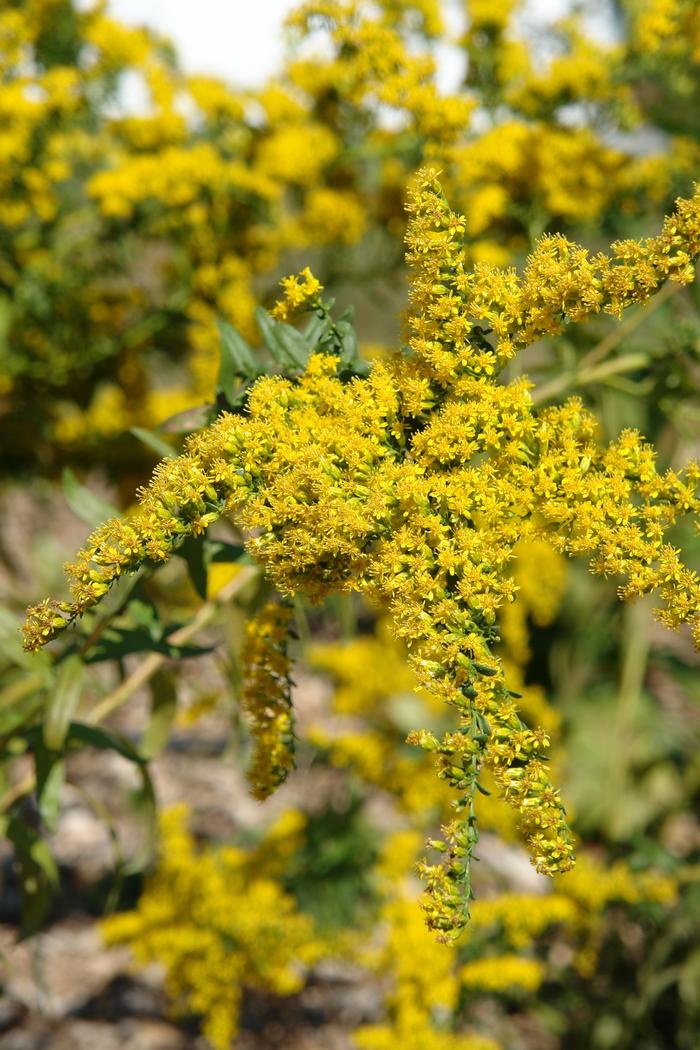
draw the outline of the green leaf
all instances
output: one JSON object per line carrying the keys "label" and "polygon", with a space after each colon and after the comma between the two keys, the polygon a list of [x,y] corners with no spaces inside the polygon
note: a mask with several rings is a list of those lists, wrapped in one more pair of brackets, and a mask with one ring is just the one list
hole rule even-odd
{"label": "green leaf", "polygon": [[206,404],[181,411],[168,418],[159,425],[159,430],[166,434],[189,434],[211,423],[214,417],[214,410],[212,405]]}
{"label": "green leaf", "polygon": [[[212,651],[212,646],[204,647],[192,645],[188,646],[174,645],[168,642],[165,636],[166,627],[161,624],[158,636],[154,638],[150,629],[143,624],[133,628],[125,628],[109,627],[91,649],[88,655],[84,657],[85,663],[91,664],[112,660],[121,660],[130,655],[147,652],[160,653],[172,659],[182,659],[204,655]],[[172,625],[166,629],[170,632],[176,630],[177,625]]]}
{"label": "green leaf", "polygon": [[132,797],[132,801],[145,826],[145,833],[141,844],[129,863],[124,866],[124,874],[131,874],[142,871],[151,863],[155,853],[157,826],[157,808],[155,792],[148,765],[146,762],[139,765],[138,769],[141,780],[141,787]]}
{"label": "green leaf", "polygon": [[283,368],[291,368],[295,370],[303,370],[308,360],[310,349],[303,335],[291,326],[283,322],[277,322],[261,307],[256,307],[255,315],[264,343],[278,365]]}
{"label": "green leaf", "polygon": [[30,729],[25,735],[31,749],[35,767],[36,787],[36,798],[40,811],[42,811],[45,790],[49,784],[49,791],[47,796],[49,813],[48,818],[49,824],[56,807],[50,796],[55,795],[56,779],[51,784],[52,772],[57,764],[62,764],[63,754],[49,749],[35,726]]}
{"label": "green leaf", "polygon": [[0,732],[2,736],[8,737],[23,726],[33,723],[44,705],[43,685],[40,685],[28,692],[23,690],[19,696],[6,706],[1,702],[8,690],[4,690],[0,700]]}
{"label": "green leaf", "polygon": [[95,528],[111,518],[118,516],[119,512],[112,504],[98,496],[80,482],[70,468],[65,467],[62,474],[62,482],[65,499],[73,512],[88,526]]}
{"label": "green leaf", "polygon": [[315,347],[325,336],[328,332],[329,328],[329,321],[327,317],[315,314],[311,319],[303,332],[303,336],[304,340],[309,347]]}
{"label": "green leaf", "polygon": [[[145,761],[128,741],[117,734],[101,727],[73,721],[68,725],[65,735],[63,749],[65,753],[69,743],[74,742],[104,750],[113,750],[132,762],[141,765]],[[33,752],[37,769],[37,784],[40,789],[49,772],[51,766],[56,760],[56,754],[49,754],[44,743],[41,726],[35,725],[25,731],[22,735]]]}
{"label": "green leaf", "polygon": [[341,359],[346,363],[351,364],[356,360],[358,348],[357,338],[352,324],[348,321],[340,320],[336,327],[341,337]]}
{"label": "green leaf", "polygon": [[13,845],[18,869],[22,900],[19,938],[24,939],[36,933],[47,913],[52,898],[60,883],[58,867],[46,843],[40,838],[39,831],[25,817],[20,807],[6,823],[6,835]]}
{"label": "green leaf", "polygon": [[164,634],[164,627],[159,618],[158,612],[155,606],[152,602],[139,599],[133,599],[128,606],[128,612],[135,625],[139,628],[146,630],[153,641],[157,641],[161,640]]}
{"label": "green leaf", "polygon": [[41,790],[37,790],[37,799],[41,815],[47,830],[52,833],[56,830],[60,811],[61,794],[65,783],[65,762],[59,758],[52,761],[43,778]]}
{"label": "green leaf", "polygon": [[208,567],[213,562],[236,562],[242,559],[246,553],[244,547],[203,537],[188,537],[176,551],[176,555],[181,557],[186,561],[192,583],[197,593],[202,599],[206,601]]}
{"label": "green leaf", "polygon": [[74,742],[99,749],[114,751],[138,766],[142,766],[145,760],[130,743],[119,735],[100,726],[93,726],[82,723],[72,722],[68,728],[66,736],[67,741]]}
{"label": "green leaf", "polygon": [[163,458],[172,458],[177,456],[177,453],[168,442],[152,431],[139,427],[132,427],[129,432]]}
{"label": "green leaf", "polygon": [[140,752],[145,758],[150,759],[154,757],[162,751],[168,742],[177,708],[177,693],[174,676],[172,672],[161,669],[153,677],[150,684],[151,700],[151,712],[149,722],[141,741]]}
{"label": "green leaf", "polygon": [[277,322],[275,330],[275,337],[293,366],[300,369],[305,368],[310,354],[310,347],[301,333],[291,326],[283,322]]}
{"label": "green leaf", "polygon": [[251,380],[257,376],[258,370],[253,351],[237,330],[231,325],[223,321],[219,321],[218,326],[220,337],[220,360],[217,389],[228,397],[232,397],[235,378]]}
{"label": "green leaf", "polygon": [[349,307],[343,314],[336,325],[336,332],[340,338],[339,355],[342,362],[353,374],[362,376],[367,374],[369,370],[368,362],[359,357],[358,340],[353,326],[354,308]]}
{"label": "green leaf", "polygon": [[11,330],[13,318],[13,307],[12,300],[5,294],[0,297],[0,352],[5,353],[8,347],[8,338]]}
{"label": "green leaf", "polygon": [[700,1005],[700,949],[696,948],[683,963],[678,984],[681,1001],[689,1010],[696,1011]]}
{"label": "green leaf", "polygon": [[178,556],[183,558],[187,565],[191,581],[196,592],[202,600],[206,600],[207,580],[207,568],[204,556],[204,537],[188,537],[182,544],[176,552]]}
{"label": "green leaf", "polygon": [[84,674],[84,664],[80,657],[75,654],[69,656],[59,664],[55,683],[47,706],[43,728],[43,737],[46,747],[53,751],[58,751],[62,748],[68,726],[77,707],[83,686]]}
{"label": "green leaf", "polygon": [[134,628],[130,627],[125,628],[113,627],[108,628],[94,644],[84,658],[86,664],[94,664],[111,660],[122,660],[126,657],[134,654],[148,652],[163,652],[162,638],[154,639],[150,631],[147,627],[141,625]]}
{"label": "green leaf", "polygon": [[240,561],[247,553],[243,546],[217,540],[206,540],[204,557],[207,565],[214,563],[234,563]]}

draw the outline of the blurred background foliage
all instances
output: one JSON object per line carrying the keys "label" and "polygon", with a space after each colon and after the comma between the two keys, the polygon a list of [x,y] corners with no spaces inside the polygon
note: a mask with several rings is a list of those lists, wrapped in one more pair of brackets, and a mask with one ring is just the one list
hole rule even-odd
{"label": "blurred background foliage", "polygon": [[[590,4],[573,5],[556,21],[518,0],[322,0],[303,4],[289,20],[286,64],[267,85],[253,91],[182,71],[172,45],[151,31],[118,24],[106,4],[51,0],[5,0],[0,9],[0,446],[4,467],[0,503],[0,740],[0,817],[16,859],[6,858],[2,917],[29,935],[60,922],[71,888],[60,846],[67,790],[87,790],[82,754],[114,756],[134,773],[118,807],[90,798],[113,841],[113,861],[79,887],[83,911],[115,913],[102,924],[107,943],[128,943],[138,962],[160,961],[172,1004],[219,1050],[234,1044],[252,992],[295,997],[334,959],[352,967],[374,990],[373,1006],[339,1045],[367,1050],[695,1049],[700,1022],[700,678],[691,640],[656,627],[646,603],[621,608],[614,589],[536,545],[524,546],[515,567],[519,598],[502,619],[502,651],[527,719],[546,728],[580,845],[579,867],[553,884],[530,871],[510,815],[493,796],[480,796],[481,858],[472,928],[457,947],[437,946],[423,927],[414,872],[424,838],[446,818],[448,800],[428,757],[402,742],[411,727],[441,728],[446,715],[414,689],[410,669],[377,610],[347,599],[295,610],[299,769],[269,806],[250,812],[229,784],[241,815],[213,834],[202,802],[163,812],[155,838],[159,766],[172,752],[199,753],[232,774],[247,763],[250,739],[238,705],[245,621],[269,598],[269,587],[242,555],[235,523],[189,548],[164,571],[118,585],[106,616],[88,620],[52,656],[26,656],[16,631],[25,604],[61,587],[60,563],[114,504],[123,510],[155,461],[207,418],[216,402],[222,319],[258,346],[255,306],[271,304],[281,275],[308,263],[342,307],[354,302],[361,352],[369,358],[400,339],[403,298],[403,195],[412,172],[426,160],[438,167],[453,206],[467,215],[467,249],[473,261],[519,266],[542,231],[562,231],[597,249],[622,236],[653,235],[677,193],[687,194],[700,169],[700,8],[691,0],[623,0],[601,4],[593,26]],[[631,425],[656,444],[661,464],[674,466],[698,453],[700,314],[696,285],[660,295],[616,326],[600,316],[534,348],[524,363],[540,403],[576,391],[595,409],[606,438]],[[463,79],[446,90],[437,59],[446,47],[463,61]]]}

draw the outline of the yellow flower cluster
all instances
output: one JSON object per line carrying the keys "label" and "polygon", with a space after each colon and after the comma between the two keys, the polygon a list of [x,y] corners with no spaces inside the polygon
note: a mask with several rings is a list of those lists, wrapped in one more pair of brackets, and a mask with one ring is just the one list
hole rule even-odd
{"label": "yellow flower cluster", "polygon": [[[545,627],[552,622],[560,606],[565,585],[566,567],[565,559],[543,539],[520,543],[515,549],[516,562],[513,574],[514,583],[517,588],[518,600],[501,606],[500,615],[501,636],[506,648],[507,656],[521,666],[526,664],[531,655],[528,627],[528,617],[538,627]],[[543,724],[538,717],[537,724]]]}
{"label": "yellow flower cluster", "polygon": [[[367,959],[372,968],[392,975],[394,985],[386,998],[388,1021],[382,1024],[368,1025],[355,1030],[353,1038],[360,1050],[394,1050],[398,1046],[419,1050],[429,1047],[438,1050],[501,1050],[500,1044],[490,1038],[470,1033],[455,1033],[444,1024],[444,1020],[451,1020],[455,1012],[460,988],[453,952],[436,943],[420,920],[419,912],[410,898],[392,894],[384,907],[382,917],[387,929],[386,938],[382,948]],[[384,853],[389,856],[394,844],[390,840]],[[444,1018],[442,1025],[435,1023],[438,1018]]]}
{"label": "yellow flower cluster", "polygon": [[237,1033],[243,988],[258,988],[281,996],[294,994],[303,987],[305,968],[317,961],[324,951],[309,919],[298,912],[295,903],[258,863],[269,850],[264,839],[257,852],[247,853],[232,847],[199,852],[187,828],[187,810],[180,806],[162,814],[159,859],[155,872],[149,879],[135,911],[115,915],[102,922],[102,932],[107,944],[129,944],[139,965],[158,961],[165,969],[166,990],[178,1011],[203,1017],[203,1033],[215,1050],[228,1050]]}
{"label": "yellow flower cluster", "polygon": [[[429,172],[409,197],[408,209],[415,215],[407,240],[409,250],[407,258],[416,271],[411,293],[411,301],[420,305],[411,318],[412,348],[430,365],[431,371],[440,382],[451,382],[459,376],[479,378],[494,375],[515,353],[547,334],[559,334],[565,326],[604,311],[617,316],[629,305],[647,301],[668,279],[687,284],[694,279],[693,262],[698,252],[698,197],[678,201],[676,213],[665,220],[661,235],[641,242],[629,240],[613,243],[613,255],[592,254],[561,235],[543,235],[527,260],[522,278],[513,270],[478,263],[471,273],[465,264],[462,242],[467,223],[466,218],[451,211],[439,192],[425,193],[420,190],[437,185]],[[519,417],[527,411],[527,392],[516,386],[494,391],[513,416],[511,437],[524,433]]]}
{"label": "yellow flower cluster", "polygon": [[576,399],[536,411],[525,380],[502,383],[498,374],[518,350],[573,321],[645,301],[667,278],[688,283],[700,248],[700,195],[679,202],[657,238],[617,243],[613,255],[594,255],[561,237],[542,237],[522,274],[481,264],[469,271],[462,248],[465,220],[444,202],[433,171],[418,175],[410,200],[409,257],[412,271],[409,352],[373,362],[367,378],[340,381],[337,358],[317,352],[299,379],[277,375],[256,382],[243,415],[223,414],[213,425],[190,439],[182,456],[159,465],[133,519],[109,523],[96,532],[70,568],[72,602],[44,602],[28,612],[26,648],[37,649],[100,599],[115,580],[147,561],[164,562],[188,535],[199,535],[223,513],[233,513],[250,535],[249,547],[282,594],[320,599],[335,591],[359,590],[389,608],[397,635],[407,642],[420,687],[455,708],[458,725],[441,736],[417,730],[409,738],[436,756],[439,774],[456,792],[454,816],[435,845],[443,863],[425,865],[427,923],[447,938],[458,934],[468,919],[470,861],[476,841],[475,799],[481,767],[488,768],[503,798],[516,810],[534,865],[548,875],[572,867],[573,849],[558,791],[553,787],[546,761],[548,733],[523,723],[495,650],[499,607],[517,597],[512,566],[522,539],[545,541],[562,554],[590,556],[593,572],[622,577],[621,596],[628,599],[657,589],[663,602],[659,618],[671,628],[689,622],[700,636],[700,582],[666,538],[677,518],[698,511],[699,467],[658,474],[653,450],[635,432],[625,431],[606,448],[599,443],[595,418]]}
{"label": "yellow flower cluster", "polygon": [[338,717],[332,731],[322,725],[313,725],[306,733],[311,742],[325,752],[334,766],[354,770],[366,783],[374,785],[394,798],[400,810],[421,821],[446,814],[449,795],[442,782],[436,779],[431,761],[420,752],[396,745],[407,726],[415,723],[430,724],[443,721],[444,709],[428,692],[417,693],[416,676],[408,663],[405,648],[398,643],[387,620],[382,620],[373,635],[363,635],[345,643],[313,645],[307,655],[312,667],[330,675],[334,683],[332,710]]}
{"label": "yellow flower cluster", "polygon": [[203,192],[215,186],[222,198],[241,193],[255,193],[264,199],[274,197],[276,190],[275,184],[249,173],[240,162],[225,161],[210,143],[200,143],[185,149],[175,146],[161,150],[158,154],[128,156],[117,169],[100,172],[91,178],[87,186],[88,193],[97,201],[103,214],[112,218],[129,218],[138,206],[151,198],[167,209],[163,222],[163,233],[167,228],[166,223],[179,223],[178,210],[196,202]]}
{"label": "yellow flower cluster", "polygon": [[554,892],[542,895],[507,892],[491,898],[480,898],[473,906],[471,929],[473,936],[498,934],[506,944],[518,949],[525,948],[552,926],[565,926],[573,932],[588,935],[597,928],[598,920],[609,905],[616,902],[631,905],[654,903],[669,905],[675,898],[678,886],[672,877],[646,871],[634,872],[623,861],[617,861],[609,869],[587,855],[580,858],[575,870],[557,879]]}
{"label": "yellow flower cluster", "polygon": [[[475,901],[469,933],[460,945],[437,946],[421,923],[413,903],[410,876],[420,839],[414,830],[392,834],[386,841],[376,869],[383,894],[381,946],[359,951],[359,961],[390,979],[385,996],[386,1021],[362,1027],[353,1034],[358,1045],[372,1050],[386,1050],[405,1043],[417,1050],[434,1046],[462,1050],[477,1045],[500,1045],[484,1036],[456,1031],[471,1003],[480,1001],[485,994],[501,995],[514,1002],[535,998],[543,980],[561,980],[563,967],[572,967],[585,980],[592,975],[597,960],[606,909],[617,903],[631,907],[673,903],[676,888],[673,878],[648,872],[635,872],[618,860],[610,870],[587,856],[582,857],[576,871],[558,879],[553,893],[518,893],[506,891]],[[552,944],[545,936],[554,929],[562,949],[561,960],[545,950]]]}
{"label": "yellow flower cluster", "polygon": [[632,904],[645,902],[672,903],[676,896],[676,884],[673,878],[646,872],[633,872],[620,860],[605,868],[591,859],[586,859],[581,862],[565,883],[559,882],[558,891],[566,894],[582,912],[599,913],[611,902],[617,901]]}
{"label": "yellow flower cluster", "polygon": [[508,990],[521,990],[531,993],[537,991],[545,975],[545,966],[541,961],[512,954],[487,955],[462,965],[459,976],[461,984],[466,988],[480,990],[487,993]]}
{"label": "yellow flower cluster", "polygon": [[242,683],[240,695],[241,707],[248,717],[254,742],[254,752],[248,772],[248,777],[254,797],[261,801],[270,796],[285,779],[294,766],[294,727],[291,700],[290,663],[287,650],[291,611],[287,608],[271,601],[247,622],[245,641],[242,652]]}
{"label": "yellow flower cluster", "polygon": [[563,892],[541,895],[507,892],[491,898],[481,898],[473,904],[471,930],[475,936],[485,931],[490,934],[498,934],[506,944],[518,949],[525,948],[550,927],[556,925],[574,925],[577,918],[576,904],[566,895],[566,883],[564,881]]}
{"label": "yellow flower cluster", "polygon": [[669,55],[677,58],[687,56],[694,63],[700,62],[700,27],[697,16],[697,5],[691,0],[633,0],[629,4],[633,20],[633,40],[636,47],[644,54],[652,55],[658,60],[660,52],[666,59]]}
{"label": "yellow flower cluster", "polygon": [[318,299],[323,287],[310,271],[308,266],[300,274],[286,277],[282,281],[284,296],[275,306],[271,312],[276,319],[285,321],[307,307],[312,306]]}
{"label": "yellow flower cluster", "polygon": [[[451,41],[438,0],[320,0],[303,3],[289,21],[300,42],[275,78],[258,91],[243,93],[214,78],[185,76],[167,42],[147,30],[122,25],[97,2],[79,6],[32,1],[0,12],[0,226],[10,245],[0,264],[0,292],[8,335],[0,392],[14,394],[10,436],[27,436],[37,415],[44,425],[46,457],[53,455],[52,440],[76,447],[112,436],[115,426],[75,379],[89,369],[103,379],[105,360],[113,357],[128,407],[118,416],[125,426],[155,426],[163,403],[173,413],[212,398],[218,345],[216,322],[222,316],[254,340],[253,308],[266,297],[282,255],[303,248],[355,246],[367,233],[382,246],[389,270],[400,265],[398,242],[405,228],[401,202],[410,174],[423,161],[440,166],[452,200],[469,215],[465,244],[471,261],[503,264],[530,247],[537,232],[665,204],[679,179],[698,169],[700,155],[691,133],[671,128],[668,151],[640,156],[625,148],[623,137],[600,133],[600,126],[623,130],[658,119],[642,111],[647,92],[633,79],[658,49],[688,66],[696,51],[694,5],[686,0],[628,0],[630,36],[611,48],[591,39],[577,18],[547,28],[554,56],[545,65],[519,28],[520,2],[468,2],[468,28],[460,43],[469,64],[466,83],[452,93],[441,90],[434,53],[435,41]],[[111,86],[121,76],[143,86],[144,101],[134,112],[114,112]],[[154,383],[152,346],[182,367]],[[69,42],[58,60],[46,51],[55,35]],[[38,380],[61,396],[38,399],[30,386]],[[331,257],[331,272],[341,273],[350,253]],[[585,107],[585,118],[571,126],[570,106]]]}
{"label": "yellow flower cluster", "polygon": [[331,131],[323,126],[311,124],[309,125],[283,126],[269,135],[261,145],[258,156],[261,169],[273,178],[292,185],[311,186],[318,183],[323,170],[336,156],[339,151],[339,144]]}
{"label": "yellow flower cluster", "polygon": [[[417,53],[410,45],[410,24],[396,17],[396,0],[381,3],[374,8],[360,0],[339,0],[332,2],[308,0],[290,17],[289,24],[304,35],[311,34],[320,23],[327,27],[333,54],[325,62],[316,56],[291,63],[288,72],[291,81],[315,99],[322,98],[330,88],[339,85],[344,99],[364,113],[376,113],[377,103],[402,113],[413,131],[437,147],[453,142],[468,124],[475,103],[467,97],[441,95],[436,85],[436,64],[428,48]],[[399,6],[408,14],[419,14],[428,28],[428,36],[441,25],[436,4],[403,3]]]}

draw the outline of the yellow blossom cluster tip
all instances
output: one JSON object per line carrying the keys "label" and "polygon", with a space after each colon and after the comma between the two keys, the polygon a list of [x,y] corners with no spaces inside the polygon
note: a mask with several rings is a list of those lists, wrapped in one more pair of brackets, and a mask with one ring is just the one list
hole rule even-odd
{"label": "yellow blossom cluster tip", "polygon": [[323,288],[321,284],[314,276],[309,267],[305,267],[299,275],[294,275],[283,278],[281,284],[284,291],[284,297],[276,303],[271,312],[277,320],[286,321],[304,309],[314,305],[318,301],[319,295]]}
{"label": "yellow blossom cluster tip", "polygon": [[252,388],[244,414],[226,414],[189,440],[182,456],[160,464],[132,519],[110,522],[95,532],[70,568],[72,601],[42,603],[29,611],[25,629],[27,649],[38,649],[104,596],[114,581],[146,562],[164,562],[188,536],[199,535],[221,514],[233,514],[250,535],[249,548],[280,592],[320,600],[332,592],[358,590],[390,610],[395,633],[407,643],[420,688],[451,707],[457,724],[440,738],[418,730],[410,738],[436,757],[439,775],[454,791],[455,816],[433,844],[442,861],[424,866],[427,923],[444,938],[455,937],[468,921],[470,863],[477,839],[474,801],[482,769],[487,768],[503,799],[513,807],[537,870],[551,875],[572,867],[573,849],[562,803],[547,766],[548,734],[524,724],[495,650],[501,606],[518,599],[513,569],[523,542],[545,542],[561,554],[587,556],[594,572],[618,577],[623,599],[655,591],[661,596],[660,619],[671,628],[690,623],[700,641],[700,581],[668,539],[668,531],[681,516],[698,513],[700,468],[692,463],[683,471],[657,472],[654,451],[635,431],[626,430],[606,447],[600,443],[596,420],[577,398],[537,410],[523,378],[505,384],[498,375],[512,354],[540,337],[597,312],[644,302],[667,279],[690,282],[700,246],[700,195],[679,202],[657,238],[617,243],[611,255],[594,255],[560,237],[540,239],[523,274],[483,265],[468,269],[462,245],[466,220],[451,211],[431,170],[419,173],[410,197],[409,260],[413,269],[408,351],[373,361],[367,377],[342,378],[339,358],[313,353],[303,375],[262,377]]}

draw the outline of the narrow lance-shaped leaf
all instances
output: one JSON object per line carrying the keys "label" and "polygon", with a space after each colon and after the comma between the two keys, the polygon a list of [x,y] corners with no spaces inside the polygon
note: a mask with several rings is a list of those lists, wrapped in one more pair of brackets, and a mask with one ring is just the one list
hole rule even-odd
{"label": "narrow lance-shaped leaf", "polygon": [[129,432],[145,445],[151,449],[163,458],[170,458],[174,457],[178,454],[168,442],[152,431],[139,427],[132,427]]}
{"label": "narrow lance-shaped leaf", "polygon": [[62,482],[65,499],[71,509],[84,523],[93,528],[118,515],[118,510],[109,502],[98,496],[80,482],[70,468],[65,467],[62,474]]}
{"label": "narrow lance-shaped leaf", "polygon": [[62,748],[68,726],[77,708],[84,682],[84,665],[78,654],[72,654],[59,664],[56,681],[47,706],[43,730],[43,738],[47,748],[56,752]]}
{"label": "narrow lance-shaped leaf", "polygon": [[262,307],[258,307],[254,313],[265,344],[278,365],[283,368],[304,369],[308,360],[310,347],[302,334],[286,323],[274,321]]}
{"label": "narrow lance-shaped leaf", "polygon": [[232,395],[234,379],[239,378],[246,380],[252,380],[259,372],[253,351],[245,340],[233,326],[223,321],[219,321],[218,326],[220,337],[220,359],[217,389],[227,397]]}
{"label": "narrow lance-shaped leaf", "polygon": [[202,600],[206,600],[207,576],[207,566],[205,561],[204,542],[204,537],[188,537],[182,544],[176,554],[185,560],[192,584],[197,594]]}
{"label": "narrow lance-shaped leaf", "polygon": [[20,810],[6,821],[4,830],[7,837],[14,847],[22,896],[19,940],[29,937],[38,931],[47,913],[50,903],[60,884],[58,866],[47,845],[40,836],[38,830],[31,825]]}
{"label": "narrow lance-shaped leaf", "polygon": [[313,348],[322,338],[327,332],[329,328],[329,320],[327,316],[320,316],[316,313],[311,319],[303,332],[303,337],[307,345]]}
{"label": "narrow lance-shaped leaf", "polygon": [[140,749],[142,755],[148,759],[153,758],[163,750],[168,741],[177,709],[177,693],[174,675],[170,671],[160,670],[153,677],[150,684],[151,698],[151,712],[149,722],[142,739]]}
{"label": "narrow lance-shaped leaf", "polygon": [[223,562],[228,563],[240,561],[245,555],[245,549],[240,546],[217,540],[211,540],[206,537],[189,537],[178,549],[177,554],[186,561],[191,581],[198,595],[205,600],[207,596],[207,581],[209,565],[213,562]]}

